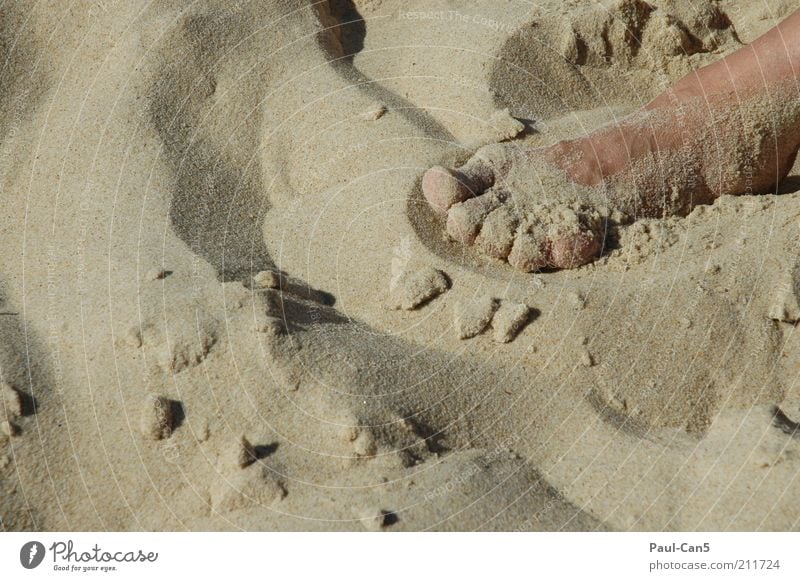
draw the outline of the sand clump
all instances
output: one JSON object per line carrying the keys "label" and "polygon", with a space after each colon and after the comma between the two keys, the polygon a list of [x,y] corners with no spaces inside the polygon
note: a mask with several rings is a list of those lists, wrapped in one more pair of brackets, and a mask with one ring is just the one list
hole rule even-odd
{"label": "sand clump", "polygon": [[525,304],[502,301],[500,306],[494,314],[491,323],[494,332],[493,337],[496,342],[503,343],[508,343],[514,340],[514,339],[528,322],[531,316],[531,309]]}
{"label": "sand clump", "polygon": [[620,237],[620,249],[615,252],[623,256],[627,265],[641,264],[651,257],[660,255],[667,249],[678,243],[681,229],[680,223],[677,219],[657,220],[650,220],[646,219],[637,221],[628,227],[622,229]]}
{"label": "sand clump", "polygon": [[17,436],[20,431],[19,427],[15,423],[23,414],[23,401],[18,391],[5,382],[0,381],[0,412],[0,432],[7,438],[12,438]]}
{"label": "sand clump", "polygon": [[249,466],[255,462],[257,458],[257,454],[254,447],[246,437],[247,436],[241,435],[231,447],[231,456],[233,457],[234,463],[238,468],[243,469]]}
{"label": "sand clump", "polygon": [[449,289],[449,281],[445,274],[440,270],[430,267],[423,267],[419,269],[412,269],[402,272],[397,278],[392,280],[390,287],[390,303],[393,308],[398,309],[412,310],[418,308]]}
{"label": "sand clump", "polygon": [[283,334],[285,331],[285,324],[281,318],[268,316],[265,316],[260,318],[252,327],[255,332],[270,337],[276,337]]}
{"label": "sand clump", "polygon": [[589,351],[584,349],[585,350],[581,350],[580,361],[581,365],[585,367],[593,367],[595,364],[595,360],[593,355]]}
{"label": "sand clump", "polygon": [[460,302],[455,305],[454,316],[454,322],[459,339],[469,339],[483,332],[487,327],[491,321],[498,306],[498,301],[487,296]]}
{"label": "sand clump", "polygon": [[22,400],[18,391],[5,382],[0,381],[0,399],[2,403],[3,416],[9,420],[12,421],[23,415],[23,409]]}
{"label": "sand clump", "polygon": [[7,420],[3,420],[0,424],[0,433],[9,438],[15,437],[19,431],[18,427],[12,422]]}
{"label": "sand clump", "polygon": [[146,438],[154,440],[158,440],[169,438],[172,434],[174,419],[172,411],[172,401],[165,397],[151,393],[146,396],[143,403],[140,418],[140,432]]}
{"label": "sand clump", "polygon": [[143,343],[143,339],[141,330],[137,325],[126,330],[121,339],[122,344],[135,349],[142,347]]}
{"label": "sand clump", "polygon": [[454,307],[454,323],[458,339],[469,339],[481,334],[489,328],[493,330],[493,341],[500,343],[510,343],[530,320],[533,312],[527,305],[506,300],[499,300],[486,295],[457,302]]}

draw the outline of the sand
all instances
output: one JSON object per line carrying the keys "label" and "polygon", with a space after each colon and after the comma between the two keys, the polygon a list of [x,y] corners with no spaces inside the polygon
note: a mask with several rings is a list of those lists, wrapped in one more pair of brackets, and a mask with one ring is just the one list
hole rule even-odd
{"label": "sand", "polygon": [[337,0],[94,2],[17,2],[3,5],[0,86],[0,396],[0,515],[3,530],[794,530],[800,527],[797,475],[800,462],[798,369],[800,182],[797,165],[776,194],[725,196],[682,217],[650,217],[620,226],[614,246],[594,263],[572,270],[524,273],[448,237],[441,218],[421,198],[420,179],[427,167],[463,163],[479,146],[503,142],[535,147],[578,135],[640,107],[675,79],[750,42],[800,5],[795,1],[626,0],[578,1]]}

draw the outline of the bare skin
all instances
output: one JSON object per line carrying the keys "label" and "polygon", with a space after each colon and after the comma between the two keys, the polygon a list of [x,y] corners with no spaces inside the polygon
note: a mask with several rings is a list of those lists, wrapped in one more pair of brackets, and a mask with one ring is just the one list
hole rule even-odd
{"label": "bare skin", "polygon": [[[635,114],[578,139],[562,141],[547,148],[523,151],[509,146],[488,146],[459,169],[432,168],[425,174],[422,185],[424,196],[435,210],[447,213],[447,234],[464,244],[476,244],[487,254],[505,260],[520,270],[531,271],[546,267],[571,269],[594,260],[603,249],[603,218],[616,211],[631,217],[657,217],[687,214],[695,205],[710,203],[720,195],[767,193],[789,173],[800,146],[800,10],[746,47],[713,64],[688,74]],[[559,188],[559,195],[515,191],[514,174],[538,175],[546,166],[560,173],[568,187]],[[543,213],[555,213],[560,219],[542,218]]]}

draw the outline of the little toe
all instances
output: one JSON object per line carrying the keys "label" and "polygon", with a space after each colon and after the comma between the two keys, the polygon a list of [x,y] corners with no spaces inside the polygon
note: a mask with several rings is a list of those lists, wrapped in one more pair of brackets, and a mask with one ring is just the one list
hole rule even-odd
{"label": "little toe", "polygon": [[600,222],[599,215],[595,210],[584,209],[562,208],[553,214],[557,216],[548,233],[549,243],[549,265],[556,268],[566,269],[579,267],[590,262],[596,258],[602,249],[603,239],[599,226]]}
{"label": "little toe", "polygon": [[602,242],[600,236],[588,230],[575,233],[570,233],[552,240],[550,246],[550,263],[553,267],[561,269],[572,269],[586,264],[597,258],[602,248]]}

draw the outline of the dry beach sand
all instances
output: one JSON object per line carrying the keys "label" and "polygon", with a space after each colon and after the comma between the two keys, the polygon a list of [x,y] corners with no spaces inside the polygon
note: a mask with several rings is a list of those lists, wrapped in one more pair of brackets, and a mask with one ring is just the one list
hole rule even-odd
{"label": "dry beach sand", "polygon": [[800,316],[800,167],[796,166],[776,196],[726,196],[681,218],[641,219],[617,227],[599,261],[574,270],[525,274],[450,240],[419,191],[425,169],[464,160],[481,145],[503,142],[533,147],[576,135],[635,110],[683,74],[738,49],[800,6],[796,0],[601,0],[329,0],[198,0],[35,2],[16,0],[0,5],[0,376],[0,514],[3,530],[792,530],[800,528],[800,385],[800,340],[795,326]]}

